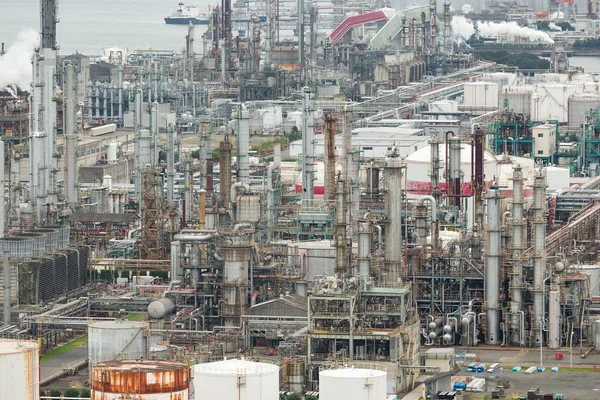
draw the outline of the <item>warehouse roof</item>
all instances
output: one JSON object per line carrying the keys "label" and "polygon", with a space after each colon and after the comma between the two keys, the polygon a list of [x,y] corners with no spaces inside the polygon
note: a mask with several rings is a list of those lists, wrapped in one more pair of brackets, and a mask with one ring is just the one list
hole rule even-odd
{"label": "warehouse roof", "polygon": [[255,315],[260,316],[296,317],[307,317],[307,298],[292,294],[287,295],[283,296],[257,304],[249,308],[246,313],[249,316]]}

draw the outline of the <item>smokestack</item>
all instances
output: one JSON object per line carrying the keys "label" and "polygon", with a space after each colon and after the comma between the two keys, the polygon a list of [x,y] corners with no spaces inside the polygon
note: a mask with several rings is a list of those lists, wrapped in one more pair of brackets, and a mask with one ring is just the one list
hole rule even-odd
{"label": "smokestack", "polygon": [[335,147],[335,130],[336,132],[335,120],[332,115],[328,113],[325,116],[325,151],[326,155],[325,162],[325,202],[334,200],[335,196],[335,187],[336,173],[335,162],[336,158]]}
{"label": "smokestack", "polygon": [[312,206],[314,195],[314,126],[311,93],[310,88],[304,87],[303,91],[304,95],[303,100],[303,119],[302,142],[303,149],[302,152],[302,185],[304,205],[309,207]]}
{"label": "smokestack", "polygon": [[443,47],[442,51],[446,53],[452,53],[453,49],[451,33],[450,14],[450,2],[447,0],[444,3],[444,36]]}
{"label": "smokestack", "polygon": [[3,257],[3,283],[4,305],[3,309],[4,317],[4,325],[6,326],[10,325],[11,321],[11,279],[10,262],[9,258],[10,252],[4,250]]}
{"label": "smokestack", "polygon": [[485,273],[487,316],[487,325],[486,344],[500,344],[500,306],[499,302],[500,282],[501,233],[500,214],[500,193],[498,189],[492,187],[489,191],[487,199],[487,243],[488,243],[486,255],[484,259]]}
{"label": "smokestack", "polygon": [[232,179],[231,174],[231,155],[232,147],[228,137],[226,136],[224,140],[220,142],[220,193],[221,199],[225,208],[229,208],[231,200],[231,183]]}

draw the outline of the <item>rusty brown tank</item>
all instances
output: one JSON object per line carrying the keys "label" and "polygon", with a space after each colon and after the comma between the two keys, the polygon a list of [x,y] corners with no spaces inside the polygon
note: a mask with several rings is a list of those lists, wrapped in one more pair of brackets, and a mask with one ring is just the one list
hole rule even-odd
{"label": "rusty brown tank", "polygon": [[91,400],[113,400],[127,398],[139,400],[189,400],[190,369],[184,364],[176,362],[152,360],[116,360],[97,364],[92,368],[91,381]]}

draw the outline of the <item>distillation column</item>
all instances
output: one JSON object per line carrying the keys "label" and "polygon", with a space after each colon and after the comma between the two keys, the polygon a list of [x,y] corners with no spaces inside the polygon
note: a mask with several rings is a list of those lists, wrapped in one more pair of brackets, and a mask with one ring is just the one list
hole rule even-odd
{"label": "distillation column", "polygon": [[431,153],[431,169],[430,173],[431,187],[431,195],[435,198],[436,204],[441,205],[442,203],[442,191],[440,187],[440,171],[441,167],[440,162],[439,148],[442,141],[441,139],[434,137],[429,141]]}
{"label": "distillation column", "polygon": [[511,222],[512,232],[512,243],[510,251],[512,266],[512,271],[510,284],[511,300],[510,306],[511,318],[511,328],[512,334],[510,339],[513,344],[524,344],[524,338],[520,336],[525,327],[522,326],[523,318],[523,254],[526,248],[526,221],[524,217],[523,176],[522,168],[518,165],[514,167],[512,179],[513,183],[512,216]]}
{"label": "distillation column", "polygon": [[336,256],[335,273],[340,276],[345,275],[348,271],[349,266],[347,230],[346,221],[346,215],[347,195],[345,182],[340,177],[337,182],[335,218],[335,238]]}
{"label": "distillation column", "polygon": [[532,322],[532,330],[535,336],[535,343],[538,344],[543,341],[542,332],[544,321],[544,274],[546,258],[546,215],[545,198],[546,182],[544,174],[542,170],[536,170],[534,179],[533,192],[533,204],[531,208],[533,211],[533,235],[532,233],[534,250],[533,255],[534,281],[532,290],[534,294],[534,318]]}
{"label": "distillation column", "polygon": [[473,258],[479,261],[482,257],[482,239],[481,241],[484,216],[483,204],[484,176],[483,170],[484,160],[484,131],[477,126],[474,131],[473,137],[474,165],[474,173],[475,175],[472,179],[474,190],[474,219],[473,240],[471,246],[471,253]]}
{"label": "distillation column", "polygon": [[231,197],[231,183],[232,179],[231,162],[232,145],[227,136],[220,143],[219,149],[220,151],[220,195],[224,207],[228,209],[230,207]]}
{"label": "distillation column", "polygon": [[486,299],[486,304],[487,308],[486,313],[487,330],[486,339],[487,344],[500,344],[500,305],[499,301],[500,283],[501,232],[500,213],[501,201],[499,189],[493,188],[489,190],[487,198],[487,251],[484,259],[485,271]]}
{"label": "distillation column", "polygon": [[167,134],[167,200],[169,204],[173,203],[174,199],[174,187],[175,165],[174,158],[175,160],[175,137],[176,133],[172,126],[168,126],[166,136]]}
{"label": "distillation column", "polygon": [[77,207],[78,203],[77,168],[78,168],[77,157],[77,136],[75,126],[76,115],[75,114],[75,105],[77,100],[75,95],[74,84],[74,64],[68,63],[65,68],[65,82],[64,93],[65,97],[64,104],[65,111],[63,117],[64,121],[65,145],[64,176],[65,195],[69,207],[73,210]]}
{"label": "distillation column", "polygon": [[336,168],[335,162],[336,158],[335,147],[335,133],[336,129],[335,120],[331,114],[326,114],[325,117],[325,186],[325,194],[324,199],[325,203],[334,200],[335,196]]}
{"label": "distillation column", "polygon": [[371,223],[367,220],[361,220],[358,224],[358,275],[366,277],[370,276],[371,262],[372,244]]}
{"label": "distillation column", "polygon": [[385,231],[385,279],[386,283],[394,285],[400,282],[401,278],[402,258],[403,249],[402,242],[402,170],[405,166],[400,158],[396,148],[393,148],[386,158],[385,163],[385,178],[387,187],[385,201],[386,213],[388,220]]}
{"label": "distillation column", "polygon": [[311,94],[311,90],[306,86],[303,91],[303,109],[302,152],[302,183],[304,206],[312,207],[314,195],[314,126]]}
{"label": "distillation column", "polygon": [[246,310],[248,302],[249,278],[249,273],[252,251],[254,245],[248,235],[234,234],[229,237],[230,241],[222,246],[224,262],[223,271],[223,298],[221,306],[220,314],[223,318],[223,324],[227,327],[238,327],[242,324],[240,318]]}

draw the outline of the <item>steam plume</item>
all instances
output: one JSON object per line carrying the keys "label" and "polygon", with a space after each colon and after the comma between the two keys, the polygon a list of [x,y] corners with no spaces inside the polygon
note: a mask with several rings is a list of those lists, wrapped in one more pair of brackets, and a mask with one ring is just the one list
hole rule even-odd
{"label": "steam plume", "polygon": [[492,22],[478,22],[476,28],[471,21],[462,16],[454,16],[451,22],[452,29],[455,41],[459,43],[469,39],[475,33],[484,38],[495,38],[500,35],[514,35],[522,37],[527,37],[532,42],[539,42],[551,44],[554,42],[547,33],[526,27],[521,27],[515,21],[498,23]]}
{"label": "steam plume", "polygon": [[27,29],[19,32],[17,39],[14,43],[9,46],[4,55],[0,57],[0,88],[6,88],[10,85],[14,92],[15,85],[24,90],[29,90],[30,83],[32,78],[32,71],[31,60],[34,50],[38,45],[38,35],[36,31],[32,29]]}

